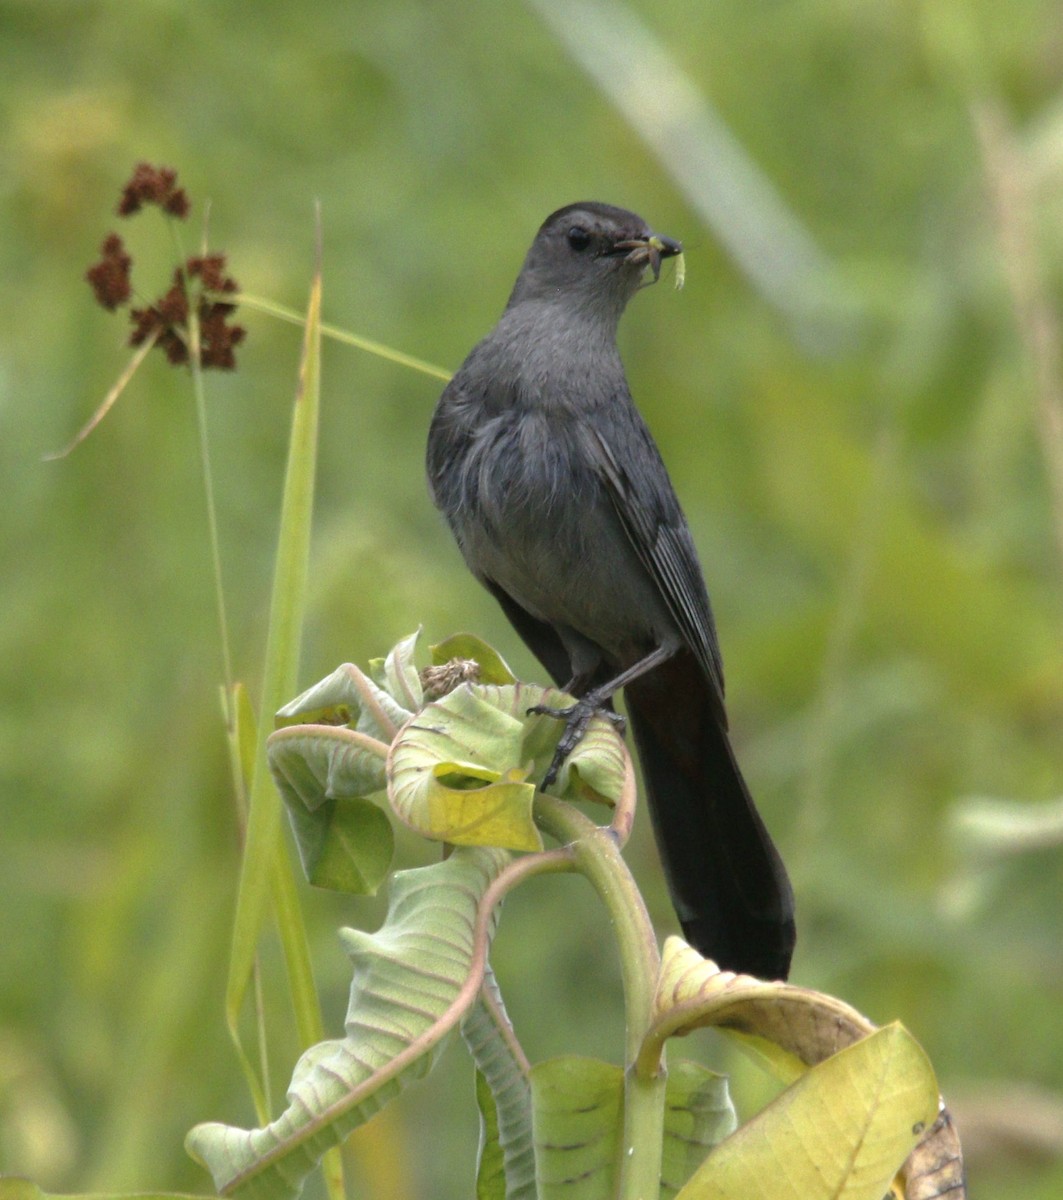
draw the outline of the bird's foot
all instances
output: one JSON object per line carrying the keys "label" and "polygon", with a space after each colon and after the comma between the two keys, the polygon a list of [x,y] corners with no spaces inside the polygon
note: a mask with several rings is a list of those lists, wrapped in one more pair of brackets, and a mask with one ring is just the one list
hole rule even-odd
{"label": "bird's foot", "polygon": [[556,708],[546,705],[534,705],[527,710],[527,715],[546,715],[565,722],[565,727],[558,742],[552,761],[541,782],[540,788],[545,789],[555,782],[563,764],[582,739],[591,720],[596,715],[601,715],[611,721],[621,735],[625,732],[626,724],[624,717],[613,710],[608,699],[591,692],[577,701],[574,705],[563,708]]}

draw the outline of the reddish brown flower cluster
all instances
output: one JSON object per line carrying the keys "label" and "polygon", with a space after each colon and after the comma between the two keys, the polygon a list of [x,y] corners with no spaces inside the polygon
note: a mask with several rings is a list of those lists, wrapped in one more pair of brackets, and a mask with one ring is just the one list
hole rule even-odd
{"label": "reddish brown flower cluster", "polygon": [[243,327],[227,324],[227,318],[235,309],[235,305],[210,298],[208,293],[224,292],[232,293],[238,290],[235,280],[224,275],[225,257],[219,253],[203,257],[192,257],[175,271],[171,288],[150,306],[130,310],[134,328],[130,338],[130,345],[138,346],[154,336],[170,362],[176,365],[189,361],[187,334],[190,310],[189,293],[191,279],[198,279],[196,310],[200,331],[200,360],[203,368],[233,369],[235,365],[234,347],[244,340],[245,334]]}
{"label": "reddish brown flower cluster", "polygon": [[[241,326],[228,324],[236,305],[218,296],[239,291],[236,281],[225,274],[226,256],[216,253],[190,257],[174,271],[171,288],[149,305],[129,310],[133,328],[129,343],[137,347],[153,339],[171,363],[177,365],[189,362],[189,317],[194,310],[200,330],[200,366],[230,370],[236,367],[234,349],[247,335]],[[184,189],[176,186],[176,171],[140,163],[123,189],[117,212],[124,217],[138,212],[143,205],[154,204],[170,215],[183,219],[191,208]],[[132,260],[119,235],[112,233],[103,241],[100,260],[85,273],[99,304],[111,312],[130,301]]]}
{"label": "reddish brown flower cluster", "polygon": [[86,271],[86,277],[92,288],[99,304],[110,312],[129,301],[131,295],[130,272],[132,259],[125,249],[121,238],[113,233],[106,237],[101,247],[101,260]]}
{"label": "reddish brown flower cluster", "polygon": [[146,204],[157,205],[165,211],[181,219],[187,217],[191,206],[184,189],[176,187],[177,172],[170,168],[154,167],[147,163],[140,163],[135,168],[132,176],[123,189],[117,211],[120,216],[129,216],[137,212]]}

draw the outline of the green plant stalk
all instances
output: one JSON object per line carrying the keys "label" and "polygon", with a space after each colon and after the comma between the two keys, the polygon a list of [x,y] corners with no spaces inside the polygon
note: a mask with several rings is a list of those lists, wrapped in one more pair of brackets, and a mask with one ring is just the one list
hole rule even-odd
{"label": "green plant stalk", "polygon": [[[256,722],[245,687],[241,682],[230,689],[222,689],[221,702],[226,723],[230,767],[241,841],[245,841],[248,815],[248,792],[254,765],[254,750],[256,738]],[[256,956],[253,965],[253,1000],[258,1041],[258,1073],[237,1038],[234,1043],[242,1072],[249,1087],[259,1124],[267,1124],[272,1110],[268,1047],[261,965]]]}
{"label": "green plant stalk", "polygon": [[[323,1026],[289,854],[282,835],[281,804],[268,768],[265,747],[278,708],[296,691],[302,628],[305,616],[320,399],[321,278],[316,273],[305,319],[306,331],[300,381],[294,407],[271,602],[263,684],[249,801],[248,826],[237,899],[225,1010],[230,1033],[244,1062],[239,1036],[239,1017],[252,973],[265,914],[267,890],[271,895],[288,974],[294,1016],[304,1047],[323,1039]],[[333,1200],[341,1200],[344,1193],[339,1151],[332,1151],[323,1162],[326,1185]]]}
{"label": "green plant stalk", "polygon": [[[197,421],[198,443],[205,498],[213,579],[223,670],[226,729],[232,731],[234,724],[234,717],[230,707],[233,682],[232,665],[221,561],[220,547],[209,445],[205,392],[201,362],[201,340],[197,306],[190,303],[188,316],[189,358]],[[180,256],[179,261],[184,263],[183,252],[174,221],[170,220],[169,224]]]}
{"label": "green plant stalk", "polygon": [[654,996],[661,965],[656,939],[644,902],[621,854],[616,833],[611,827],[599,827],[575,808],[550,796],[539,794],[535,804],[536,819],[547,832],[570,847],[578,870],[585,874],[606,907],[618,944],[625,1000],[625,1077],[623,1158],[621,1166],[620,1200],[642,1200],[659,1195],[664,1121],[666,1069],[662,1058],[650,1072],[636,1070],[640,1049],[651,1024]]}

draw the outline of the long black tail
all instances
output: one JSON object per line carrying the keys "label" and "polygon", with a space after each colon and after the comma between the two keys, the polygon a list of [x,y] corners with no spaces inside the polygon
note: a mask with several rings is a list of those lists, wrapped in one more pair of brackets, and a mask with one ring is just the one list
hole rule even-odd
{"label": "long black tail", "polygon": [[681,653],[626,688],[626,704],[640,756],[653,826],[671,897],[687,941],[722,968],[768,979],[787,978],[795,940],[793,895],[785,867],[763,823],[737,766],[726,730],[720,723],[710,684],[691,654]]}

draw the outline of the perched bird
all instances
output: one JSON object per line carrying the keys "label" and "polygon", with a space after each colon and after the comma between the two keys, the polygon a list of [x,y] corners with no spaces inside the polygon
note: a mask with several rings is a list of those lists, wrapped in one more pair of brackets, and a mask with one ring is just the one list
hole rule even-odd
{"label": "perched bird", "polygon": [[511,623],[557,684],[578,699],[575,707],[558,713],[567,723],[546,786],[596,710],[612,713],[611,699],[621,687],[638,749],[654,830],[674,906],[688,942],[722,968],[768,978],[786,978],[794,944],[793,896],[786,871],[739,771],[727,732],[722,665],[714,622],[691,534],[655,442],[633,402],[615,340],[619,318],[649,271],[656,278],[661,259],[681,253],[680,243],[652,233],[640,216],[613,206],[588,201],[560,208],[542,223],[499,322],[473,350],[442,394],[431,423],[427,449],[428,485],[474,575],[495,596]]}

